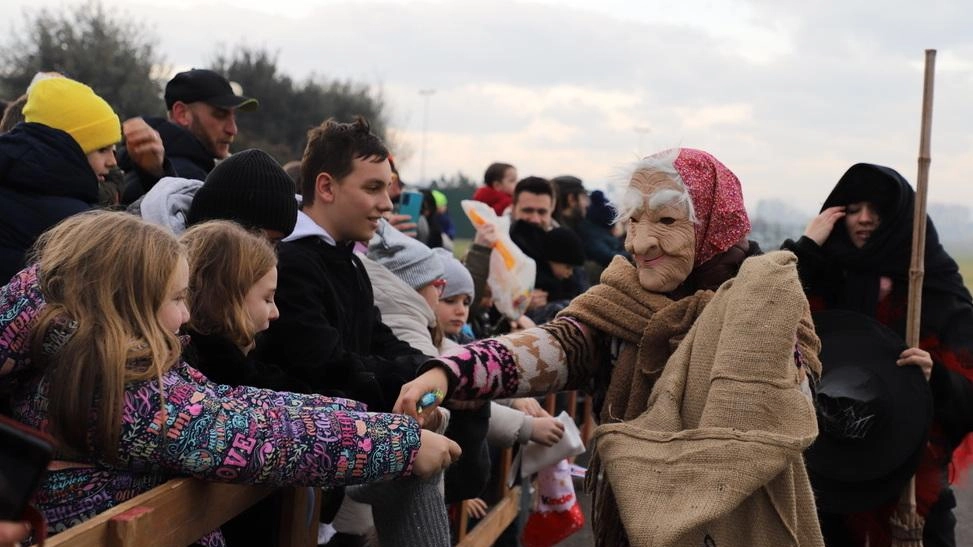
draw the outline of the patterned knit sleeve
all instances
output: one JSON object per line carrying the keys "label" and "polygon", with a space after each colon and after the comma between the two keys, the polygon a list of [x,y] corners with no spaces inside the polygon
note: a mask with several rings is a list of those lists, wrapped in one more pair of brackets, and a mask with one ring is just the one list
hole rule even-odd
{"label": "patterned knit sleeve", "polygon": [[572,318],[562,317],[541,326],[494,338],[476,341],[452,350],[425,364],[423,370],[438,365],[450,370],[456,381],[451,397],[460,400],[531,396],[537,396],[583,385],[592,376],[594,363],[598,363],[599,332]]}
{"label": "patterned knit sleeve", "polygon": [[0,290],[0,377],[27,367],[30,362],[30,325],[44,307],[44,301],[39,288],[37,278],[37,266],[33,265],[19,272],[5,285]]}
{"label": "patterned knit sleeve", "polygon": [[158,469],[208,480],[253,484],[312,486],[349,485],[409,475],[420,443],[419,426],[412,418],[401,415],[335,410],[316,406],[317,398],[282,392],[244,390],[231,396],[222,395],[204,385],[188,381],[178,373],[170,371],[162,378],[166,389],[164,413],[160,408],[158,386],[154,381],[134,383],[126,390],[119,453],[123,463],[135,470]]}
{"label": "patterned knit sleeve", "polygon": [[[181,373],[187,380],[214,391],[218,395],[222,397],[245,399],[256,405],[266,408],[277,404],[280,398],[280,393],[272,390],[245,386],[232,386],[215,383],[205,377],[203,373],[193,367],[182,365]],[[299,395],[305,401],[304,405],[310,407],[320,407],[327,410],[344,410],[364,412],[368,409],[366,404],[350,399],[313,394]]]}

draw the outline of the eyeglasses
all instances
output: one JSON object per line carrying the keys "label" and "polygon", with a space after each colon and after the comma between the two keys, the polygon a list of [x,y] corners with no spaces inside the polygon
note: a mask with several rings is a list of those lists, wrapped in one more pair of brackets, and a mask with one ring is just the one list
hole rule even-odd
{"label": "eyeglasses", "polygon": [[429,283],[434,287],[435,287],[440,298],[444,294],[447,282],[445,278],[438,278]]}

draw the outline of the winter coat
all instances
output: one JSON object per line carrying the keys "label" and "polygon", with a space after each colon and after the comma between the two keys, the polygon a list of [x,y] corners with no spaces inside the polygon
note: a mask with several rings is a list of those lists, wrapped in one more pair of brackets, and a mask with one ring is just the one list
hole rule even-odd
{"label": "winter coat", "polygon": [[279,391],[288,391],[296,393],[311,393],[310,385],[297,380],[274,364],[258,360],[252,352],[245,354],[231,341],[220,335],[204,335],[187,328],[186,333],[190,336],[190,342],[183,352],[183,358],[189,365],[203,373],[212,382],[234,386],[248,386]]}
{"label": "winter coat", "polygon": [[294,233],[279,245],[278,286],[275,298],[281,318],[273,322],[257,346],[255,358],[276,364],[299,381],[308,383],[314,392],[352,398],[364,402],[373,410],[390,410],[396,400],[402,385],[415,377],[416,366],[424,360],[424,355],[396,337],[383,322],[375,305],[372,286],[361,260],[353,251],[353,245],[329,243],[327,234],[301,211]]}
{"label": "winter coat", "polygon": [[[61,531],[177,476],[190,476],[206,480],[250,484],[325,486],[353,484],[409,475],[419,446],[419,427],[416,421],[402,415],[366,413],[361,404],[350,400],[216,384],[182,361],[163,374],[164,408],[156,379],[128,383],[124,395],[118,452],[110,457],[94,449],[72,459],[75,466],[48,473],[34,500],[46,516],[51,532]],[[30,369],[29,325],[45,305],[36,280],[36,266],[21,272],[0,291],[0,362],[5,363],[0,383],[10,388],[12,417],[39,429],[47,428],[47,379],[43,372]],[[71,331],[57,332],[50,330],[44,349],[71,335]],[[222,539],[216,536],[205,543],[219,545]]]}
{"label": "winter coat", "polygon": [[[851,310],[874,317],[904,337],[906,321],[914,203],[914,191],[902,176],[890,168],[867,164],[856,164],[841,178],[821,209],[868,200],[878,207],[881,223],[862,248],[852,245],[843,221],[839,219],[828,239],[820,246],[808,237],[785,241],[784,247],[799,256],[799,273],[813,311],[834,308]],[[952,524],[929,512],[949,512],[956,503],[948,484],[951,462],[954,469],[962,469],[969,464],[969,452],[965,447],[958,453],[966,458],[953,459],[953,452],[973,429],[973,303],[955,262],[942,247],[932,221],[928,218],[926,227],[925,260],[919,346],[931,354],[934,364],[930,381],[934,402],[934,420],[916,477],[917,512],[928,517],[925,529],[927,547],[949,545],[933,537],[943,533],[952,536]],[[854,544],[862,544],[861,535],[870,534],[872,547],[889,545],[888,518],[890,506],[849,518],[850,533],[857,538]],[[891,293],[880,299],[882,277],[891,282]]]}
{"label": "winter coat", "polygon": [[0,136],[0,283],[5,283],[25,265],[25,255],[39,235],[62,220],[74,214],[91,209],[99,202],[98,180],[81,148],[68,133],[38,123],[21,123],[9,132]]}
{"label": "winter coat", "polygon": [[216,159],[190,131],[163,118],[148,117],[144,119],[148,125],[159,132],[165,151],[162,176],[156,176],[144,171],[135,164],[129,156],[125,148],[120,149],[118,155],[118,164],[126,173],[126,185],[122,197],[122,203],[128,205],[149,191],[163,176],[178,177],[188,179],[204,180],[216,163]]}
{"label": "winter coat", "polygon": [[128,206],[127,211],[140,217],[149,222],[166,227],[176,235],[180,235],[186,230],[188,213],[194,197],[203,184],[202,180],[194,180],[175,177],[163,177],[146,193]]}
{"label": "winter coat", "polygon": [[481,186],[474,192],[473,199],[485,203],[493,208],[498,216],[503,214],[506,209],[512,205],[513,200],[512,196],[488,186]]}
{"label": "winter coat", "polygon": [[429,328],[435,327],[437,320],[434,312],[422,296],[388,269],[364,255],[356,255],[363,263],[372,287],[376,306],[381,315],[381,322],[388,326],[396,337],[418,351],[429,356],[435,356],[440,352],[433,343]]}

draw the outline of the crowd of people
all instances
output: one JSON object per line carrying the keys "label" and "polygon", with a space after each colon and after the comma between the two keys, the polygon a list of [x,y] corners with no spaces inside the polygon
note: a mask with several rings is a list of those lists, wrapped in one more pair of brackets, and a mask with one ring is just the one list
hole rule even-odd
{"label": "crowd of people", "polygon": [[[593,525],[598,545],[892,545],[897,498],[913,474],[925,546],[955,546],[952,482],[970,458],[964,442],[973,428],[973,300],[928,220],[920,344],[908,348],[904,340],[914,193],[905,178],[887,167],[857,163],[842,176],[803,236],[767,253],[752,242],[741,181],[709,152],[684,147],[652,154],[625,169],[617,204],[573,175],[520,177],[511,163],[491,163],[473,197],[509,221],[509,237],[537,266],[524,314],[512,318],[493,307],[491,257],[505,223],[483,225],[461,257],[454,252],[455,226],[440,192],[424,189],[420,216],[397,213],[404,189],[390,151],[365,120],[327,121],[309,131],[303,158],[284,166],[261,149],[232,151],[237,114],[260,107],[214,71],[197,68],[175,75],[164,88],[167,117],[123,120],[88,86],[57,73],[40,74],[0,123],[0,412],[55,439],[55,455],[30,501],[46,518],[47,533],[56,534],[177,476],[249,484],[323,488],[321,544],[449,547],[454,541],[446,506],[467,500],[481,517],[498,479],[496,449],[532,443],[550,448],[561,440],[565,427],[532,398],[574,388],[592,396],[598,421],[586,482],[594,494]],[[199,545],[268,545],[280,535],[280,500],[273,495],[197,541]],[[20,522],[0,522],[0,544],[28,541],[33,531]],[[885,360],[844,350],[849,336],[856,351],[891,340]],[[907,425],[892,422],[892,407],[916,405]],[[497,544],[518,545],[516,525]]]}

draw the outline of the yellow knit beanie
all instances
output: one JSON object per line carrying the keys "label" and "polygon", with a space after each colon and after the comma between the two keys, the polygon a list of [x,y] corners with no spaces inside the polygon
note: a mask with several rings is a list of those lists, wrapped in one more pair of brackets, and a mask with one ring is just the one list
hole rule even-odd
{"label": "yellow knit beanie", "polygon": [[41,124],[64,131],[71,135],[80,146],[85,154],[118,143],[121,139],[121,127],[119,118],[108,103],[100,97],[88,86],[68,78],[58,77],[41,80],[34,83],[28,91],[28,99],[23,109],[24,121]]}

